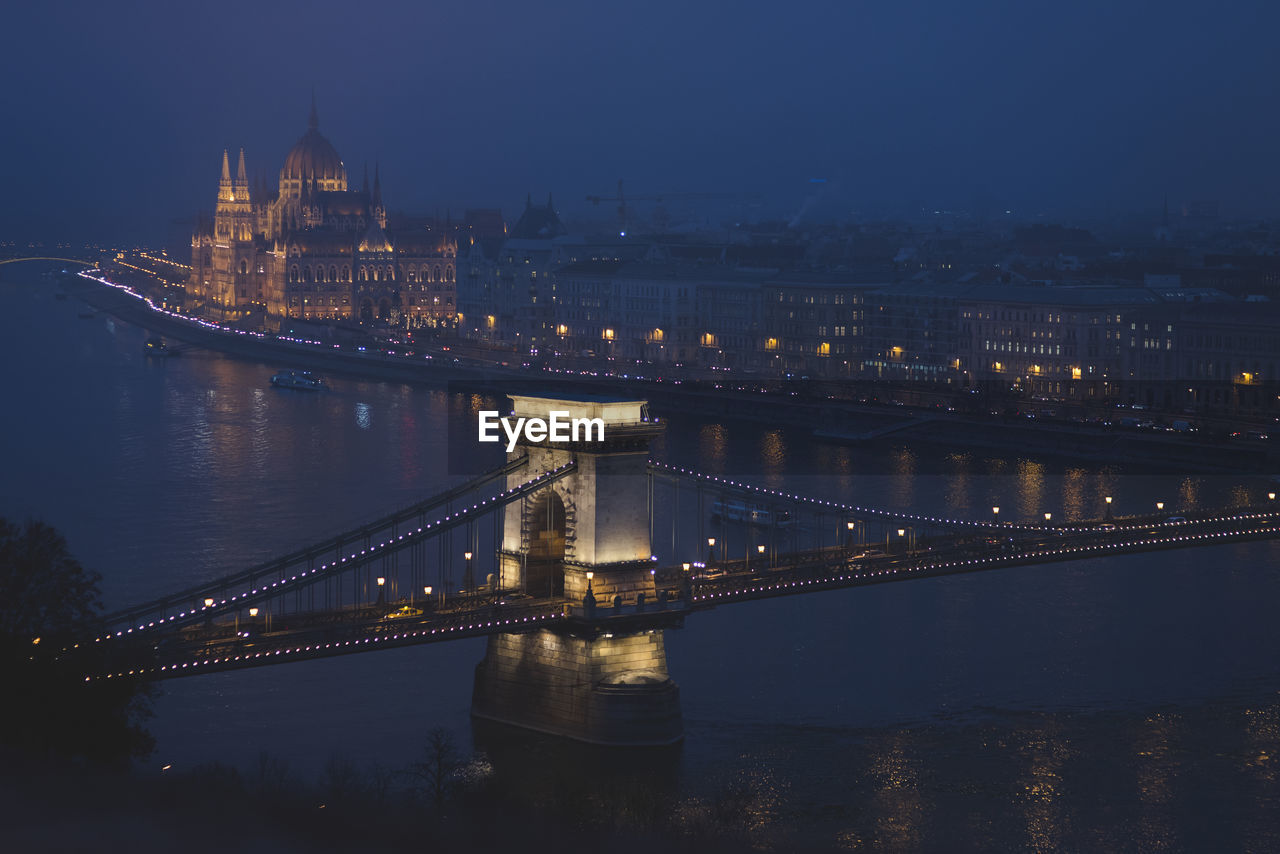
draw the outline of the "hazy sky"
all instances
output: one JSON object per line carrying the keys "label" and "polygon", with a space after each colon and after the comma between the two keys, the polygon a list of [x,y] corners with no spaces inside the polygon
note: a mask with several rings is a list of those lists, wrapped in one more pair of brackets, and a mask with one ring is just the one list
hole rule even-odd
{"label": "hazy sky", "polygon": [[578,0],[359,3],[173,3],[28,3],[0,15],[0,161],[5,165],[0,224],[5,233],[157,237],[199,209],[212,209],[222,148],[245,148],[250,169],[276,178],[286,152],[303,132],[314,85],[322,127],[357,184],[364,161],[380,160],[389,207],[423,213],[498,205],[514,216],[528,191],[543,199],[550,190],[567,213],[585,209],[585,194],[611,194],[621,177],[631,193],[709,192],[763,195],[758,212],[788,216],[827,177],[823,208],[836,213],[913,205],[1090,211],[1158,208],[1160,200],[1219,199],[1226,214],[1270,213],[1278,208],[1280,12],[1274,2],[879,0],[756,2]]}

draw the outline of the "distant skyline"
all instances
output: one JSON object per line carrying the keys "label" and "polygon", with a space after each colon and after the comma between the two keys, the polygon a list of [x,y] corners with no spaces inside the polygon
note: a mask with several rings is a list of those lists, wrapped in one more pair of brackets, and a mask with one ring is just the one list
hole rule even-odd
{"label": "distant skyline", "polygon": [[703,209],[790,220],[801,210],[826,219],[934,206],[1062,217],[1159,211],[1160,201],[1217,200],[1225,217],[1274,215],[1280,208],[1278,53],[1271,44],[1280,12],[1268,3],[1075,2],[1070,4],[905,2],[675,3],[663,0],[628,7],[593,2],[429,4],[227,4],[189,9],[148,0],[128,7],[66,2],[7,10],[0,50],[1,161],[6,169],[0,224],[3,236],[160,240],[213,202],[222,149],[245,149],[249,169],[274,183],[286,152],[303,132],[314,86],[322,131],[339,151],[353,180],[379,162],[389,209],[428,214],[496,206],[513,220],[529,192],[539,202],[551,193],[566,217],[612,214],[608,202],[592,212],[585,195],[613,195],[620,177],[629,194],[710,193],[732,195]]}

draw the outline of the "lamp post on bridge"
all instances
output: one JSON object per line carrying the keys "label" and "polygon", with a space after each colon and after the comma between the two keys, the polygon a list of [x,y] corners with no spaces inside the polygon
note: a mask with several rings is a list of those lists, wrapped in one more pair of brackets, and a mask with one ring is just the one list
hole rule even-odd
{"label": "lamp post on bridge", "polygon": [[464,554],[464,588],[468,594],[474,593],[474,577],[472,561],[473,553],[467,550]]}
{"label": "lamp post on bridge", "polygon": [[757,553],[760,559],[763,560],[765,552],[766,546],[763,544],[758,544],[756,548],[757,548]]}
{"label": "lamp post on bridge", "polygon": [[1105,515],[1104,517],[1106,521],[1111,521],[1113,517],[1112,512],[1112,507],[1113,497],[1109,495],[1104,497],[1105,505]]}
{"label": "lamp post on bridge", "polygon": [[716,537],[710,537],[707,539],[708,547],[707,567],[710,569],[714,567],[715,559],[714,549],[716,544]]}

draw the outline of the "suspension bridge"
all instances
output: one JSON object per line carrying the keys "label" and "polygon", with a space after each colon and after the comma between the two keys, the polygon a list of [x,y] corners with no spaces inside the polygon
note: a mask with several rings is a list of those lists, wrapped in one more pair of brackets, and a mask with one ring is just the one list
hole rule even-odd
{"label": "suspension bridge", "polygon": [[754,600],[987,570],[1280,537],[1280,513],[1269,507],[1064,524],[955,519],[860,506],[780,491],[650,460],[647,448],[664,426],[648,416],[644,401],[513,396],[515,415],[570,409],[577,415],[607,418],[607,441],[560,444],[522,440],[503,465],[408,507],[289,554],[107,614],[94,636],[65,642],[60,654],[85,661],[85,680],[179,677],[479,636],[489,638],[488,653],[477,669],[473,711],[479,716],[590,741],[613,744],[661,744],[680,739],[679,693],[667,674],[663,632],[706,610]]}

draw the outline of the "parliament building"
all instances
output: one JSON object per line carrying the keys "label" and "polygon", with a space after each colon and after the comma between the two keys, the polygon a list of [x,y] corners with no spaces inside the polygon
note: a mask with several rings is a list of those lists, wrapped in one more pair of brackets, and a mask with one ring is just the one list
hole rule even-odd
{"label": "parliament building", "polygon": [[192,237],[192,269],[187,292],[197,303],[221,313],[261,309],[270,317],[377,322],[413,328],[453,323],[456,312],[456,240],[423,228],[389,231],[378,169],[370,188],[366,167],[362,189],[349,190],[347,170],[334,147],[318,130],[318,115],[313,101],[308,130],[286,156],[276,188],[257,180],[251,188],[242,148],[234,178],[224,150],[213,222],[202,217]]}

